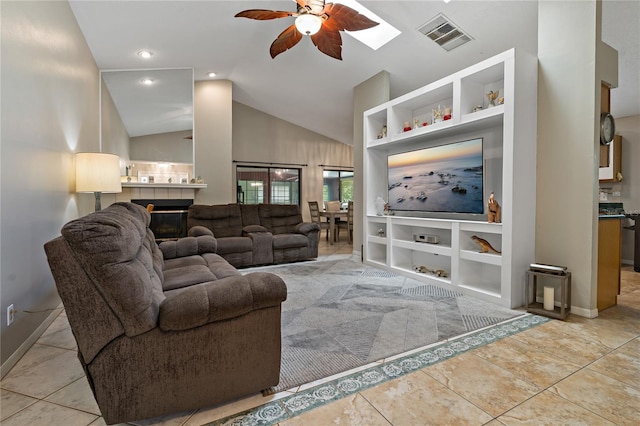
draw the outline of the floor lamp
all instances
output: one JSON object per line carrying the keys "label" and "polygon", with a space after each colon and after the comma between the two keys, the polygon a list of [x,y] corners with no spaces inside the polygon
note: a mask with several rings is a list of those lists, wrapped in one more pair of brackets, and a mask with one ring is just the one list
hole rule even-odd
{"label": "floor lamp", "polygon": [[101,210],[101,193],[117,193],[122,192],[120,173],[119,157],[117,155],[102,153],[76,153],[76,192],[93,192],[95,195],[95,211]]}

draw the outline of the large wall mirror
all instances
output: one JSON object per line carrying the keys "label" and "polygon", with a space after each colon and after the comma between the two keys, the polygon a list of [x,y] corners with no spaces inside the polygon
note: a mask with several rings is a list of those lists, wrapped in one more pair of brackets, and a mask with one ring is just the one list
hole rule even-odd
{"label": "large wall mirror", "polygon": [[[194,149],[193,130],[193,102],[194,76],[192,68],[177,69],[117,70],[101,70],[102,87],[107,89],[128,136],[128,150],[129,162],[126,166],[126,176],[133,181],[153,183],[187,183],[193,178]],[[107,112],[102,110],[102,124],[113,119],[106,116]]]}

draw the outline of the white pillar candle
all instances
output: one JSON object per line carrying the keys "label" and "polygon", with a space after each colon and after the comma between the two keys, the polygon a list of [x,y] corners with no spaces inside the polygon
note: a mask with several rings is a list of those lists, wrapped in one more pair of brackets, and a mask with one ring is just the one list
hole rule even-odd
{"label": "white pillar candle", "polygon": [[554,310],[554,287],[546,286],[544,288],[543,304],[543,308],[546,310],[550,310],[550,311]]}

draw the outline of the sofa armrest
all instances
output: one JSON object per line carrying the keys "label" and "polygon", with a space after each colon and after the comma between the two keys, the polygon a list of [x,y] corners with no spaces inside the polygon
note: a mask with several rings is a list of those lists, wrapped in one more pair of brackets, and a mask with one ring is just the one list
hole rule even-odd
{"label": "sofa armrest", "polygon": [[320,226],[316,223],[312,223],[305,222],[298,224],[295,229],[295,232],[301,234],[307,235],[311,232],[320,232]]}
{"label": "sofa armrest", "polygon": [[244,227],[243,228],[243,236],[247,236],[249,234],[254,233],[258,233],[269,232],[268,229],[262,226],[258,225],[248,225]]}
{"label": "sofa armrest", "polygon": [[188,236],[195,237],[201,236],[205,235],[214,236],[213,232],[208,228],[204,226],[197,225],[192,227],[188,230]]}
{"label": "sofa armrest", "polygon": [[163,259],[171,259],[206,253],[216,253],[217,249],[217,240],[211,235],[196,236],[185,237],[174,241],[165,241],[160,243],[159,247],[163,254]]}
{"label": "sofa armrest", "polygon": [[167,297],[160,305],[159,316],[159,327],[165,331],[174,331],[185,330],[201,326],[210,323],[235,318],[255,310],[280,305],[286,298],[286,286],[281,278],[276,275],[268,273],[252,273],[245,276],[235,276],[200,284],[166,293]]}

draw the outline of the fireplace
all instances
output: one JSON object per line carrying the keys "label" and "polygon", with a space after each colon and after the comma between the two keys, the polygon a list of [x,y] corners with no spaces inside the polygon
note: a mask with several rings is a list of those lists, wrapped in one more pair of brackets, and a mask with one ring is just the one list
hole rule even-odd
{"label": "fireplace", "polygon": [[188,207],[193,203],[193,199],[132,199],[131,202],[145,207],[150,204],[154,205],[151,215],[151,219],[150,228],[155,236],[156,240],[167,240],[179,238],[187,236],[187,215]]}

